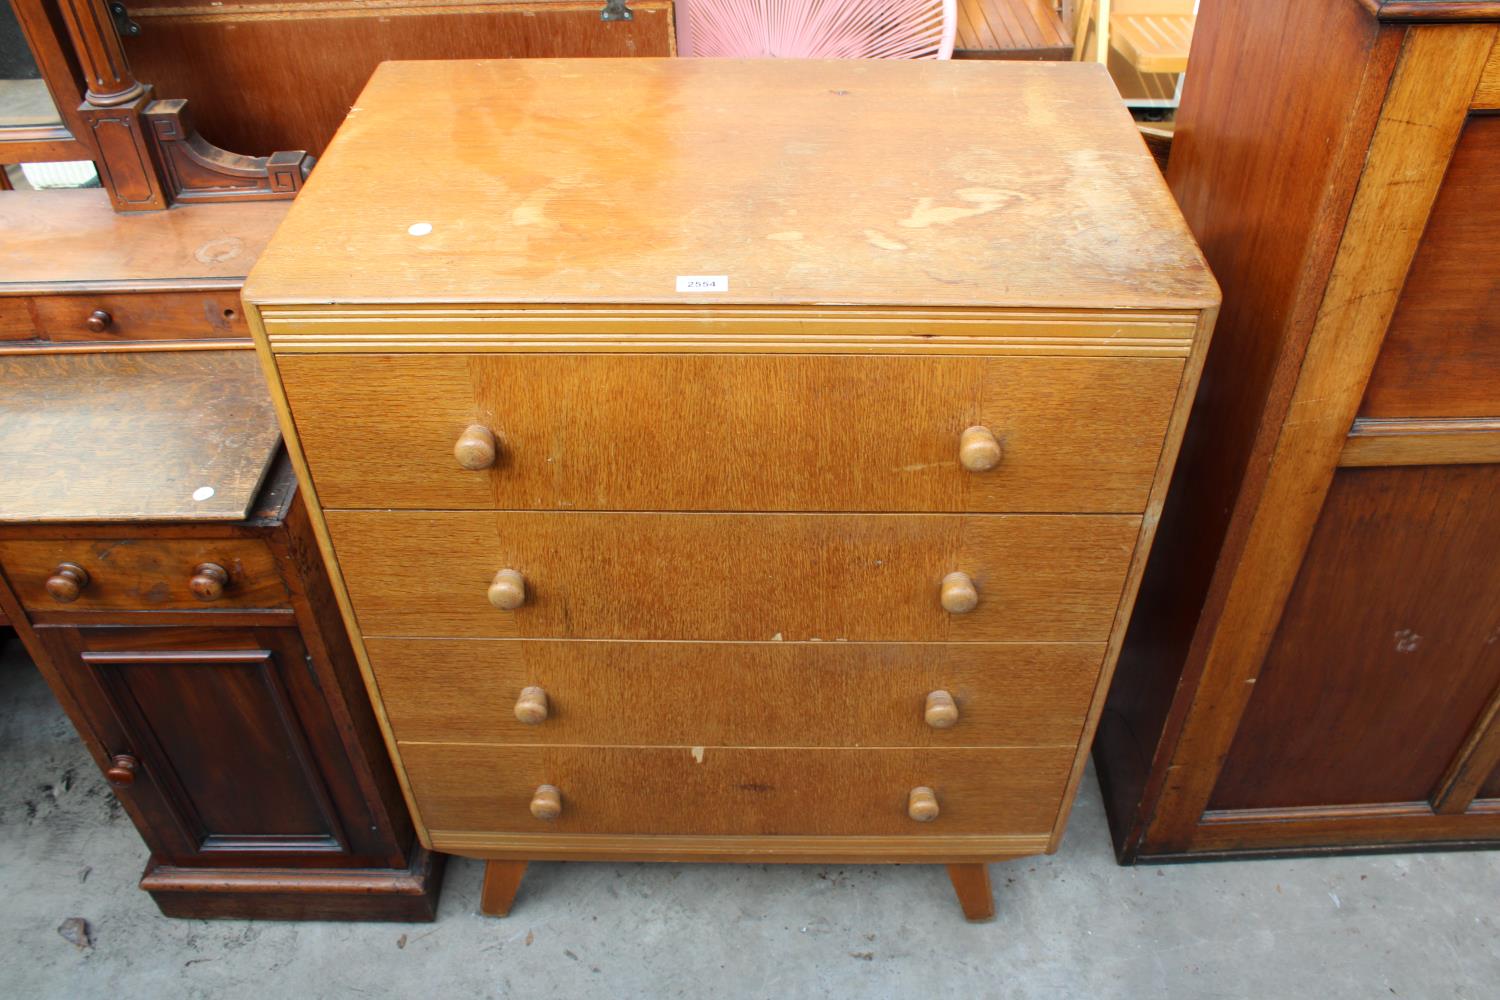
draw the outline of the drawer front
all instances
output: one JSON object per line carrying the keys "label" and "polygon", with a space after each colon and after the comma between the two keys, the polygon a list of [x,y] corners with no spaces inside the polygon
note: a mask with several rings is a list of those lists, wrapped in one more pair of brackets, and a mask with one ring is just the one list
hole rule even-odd
{"label": "drawer front", "polygon": [[42,295],[31,298],[37,337],[57,342],[78,341],[151,340],[246,338],[251,337],[236,290],[206,290],[193,292],[147,293],[102,293],[82,295]]}
{"label": "drawer front", "polygon": [[[133,539],[0,540],[0,563],[25,608],[38,612],[83,611],[168,611],[290,607],[290,600],[271,550],[258,539]],[[48,580],[57,576],[71,580],[78,593],[73,600],[60,600],[49,591]],[[207,581],[216,576],[203,568],[207,563],[224,570],[217,597]],[[75,571],[59,571],[67,563],[82,570],[81,580]],[[205,596],[201,598],[194,592],[194,577]]]}
{"label": "drawer front", "polygon": [[[1144,508],[1182,371],[1179,359],[653,355],[282,355],[277,363],[324,508],[837,511],[1141,512]],[[959,461],[960,435],[973,424],[988,427],[1003,450],[998,465],[988,471],[970,472]],[[455,441],[473,424],[485,425],[497,438],[498,458],[490,468],[468,471],[455,460]]]}
{"label": "drawer front", "polygon": [[[381,697],[398,741],[558,745],[843,747],[1076,746],[1105,650],[1102,644],[677,643],[384,639],[366,640]],[[941,729],[927,723],[930,693],[949,694],[957,719]],[[543,694],[530,693],[524,708],[543,714],[541,721],[519,722],[517,706],[523,690],[536,686]],[[934,722],[945,723],[941,695],[932,701]]]}
{"label": "drawer front", "polygon": [[[507,747],[429,743],[400,744],[400,752],[425,824],[437,836],[447,832],[751,835],[847,835],[1046,834],[1053,826],[1074,756],[1072,748],[824,750],[713,748]],[[934,790],[940,814],[930,822],[915,822],[907,813],[909,793],[918,786]],[[559,789],[562,810],[553,820],[537,820],[529,809],[537,788],[546,783]]]}
{"label": "drawer front", "polygon": [[[1121,515],[808,515],[413,512],[331,511],[326,519],[362,633],[367,635],[504,638],[704,639],[708,640],[1103,641],[1108,637],[1141,518]],[[970,575],[979,600],[968,613],[947,612],[940,601],[941,584],[954,571]],[[498,571],[513,570],[524,580],[524,603],[510,611],[491,606],[488,591]]]}

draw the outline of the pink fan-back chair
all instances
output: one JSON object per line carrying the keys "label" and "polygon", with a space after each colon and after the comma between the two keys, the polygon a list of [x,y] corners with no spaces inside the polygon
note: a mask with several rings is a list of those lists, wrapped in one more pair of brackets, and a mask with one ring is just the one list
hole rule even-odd
{"label": "pink fan-back chair", "polygon": [[679,55],[731,57],[951,59],[956,33],[956,0],[677,0],[675,5]]}

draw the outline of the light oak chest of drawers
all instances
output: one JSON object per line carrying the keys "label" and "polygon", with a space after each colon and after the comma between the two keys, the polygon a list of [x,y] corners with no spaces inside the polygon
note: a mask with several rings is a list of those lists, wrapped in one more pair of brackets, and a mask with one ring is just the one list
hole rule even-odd
{"label": "light oak chest of drawers", "polygon": [[1188,409],[1219,293],[1105,73],[1087,66],[760,62],[519,61],[382,65],[245,287],[245,300],[375,701],[426,844],[490,861],[483,907],[506,912],[528,859],[945,862],[970,917],[992,912],[985,863],[1057,849]]}

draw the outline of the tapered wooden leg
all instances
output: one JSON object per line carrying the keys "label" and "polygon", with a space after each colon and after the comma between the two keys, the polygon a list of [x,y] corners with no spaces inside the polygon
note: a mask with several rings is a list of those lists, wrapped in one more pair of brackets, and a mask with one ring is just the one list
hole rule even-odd
{"label": "tapered wooden leg", "polygon": [[971,921],[983,921],[993,918],[995,910],[988,866],[984,864],[948,864],[947,870],[961,907],[967,919]]}
{"label": "tapered wooden leg", "polygon": [[505,916],[509,913],[527,867],[527,861],[507,861],[491,860],[486,863],[485,874],[481,891],[480,909],[483,914],[493,916]]}

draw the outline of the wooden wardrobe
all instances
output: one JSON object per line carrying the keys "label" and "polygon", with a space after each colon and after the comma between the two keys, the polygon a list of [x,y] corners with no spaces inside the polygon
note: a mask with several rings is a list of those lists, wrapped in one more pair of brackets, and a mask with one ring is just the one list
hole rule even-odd
{"label": "wooden wardrobe", "polygon": [[1203,0],[1168,179],[1225,292],[1224,308],[1094,752],[1121,860],[1443,845],[1500,845],[1500,265],[1500,2]]}

